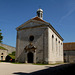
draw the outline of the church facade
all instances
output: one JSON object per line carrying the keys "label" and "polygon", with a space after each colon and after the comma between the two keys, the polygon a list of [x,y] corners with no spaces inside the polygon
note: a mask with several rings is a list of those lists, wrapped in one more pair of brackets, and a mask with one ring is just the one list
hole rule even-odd
{"label": "church facade", "polygon": [[38,9],[37,12],[37,16],[29,20],[23,24],[16,28],[17,32],[17,36],[16,47],[16,57],[15,61],[17,62],[32,63],[48,63],[46,64],[58,63],[63,62],[63,39],[59,34],[53,27],[51,24],[43,20],[43,11],[42,9]]}

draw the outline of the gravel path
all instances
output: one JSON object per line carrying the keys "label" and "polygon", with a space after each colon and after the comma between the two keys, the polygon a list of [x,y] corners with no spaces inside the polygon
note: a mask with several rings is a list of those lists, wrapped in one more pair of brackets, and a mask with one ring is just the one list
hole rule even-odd
{"label": "gravel path", "polygon": [[[24,75],[25,75],[25,72],[26,74],[41,70],[48,68],[48,67],[52,67],[53,65],[50,66],[50,65],[32,65],[32,64],[11,64],[11,63],[0,62],[0,75],[20,75],[20,73],[24,73]],[[19,74],[16,74],[19,73]],[[23,74],[22,75],[23,75]]]}

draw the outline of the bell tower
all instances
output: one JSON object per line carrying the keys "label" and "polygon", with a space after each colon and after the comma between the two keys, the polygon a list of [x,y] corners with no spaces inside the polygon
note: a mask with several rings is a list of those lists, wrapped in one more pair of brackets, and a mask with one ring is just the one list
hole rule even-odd
{"label": "bell tower", "polygon": [[43,11],[40,7],[37,11],[37,16],[41,19],[43,19]]}

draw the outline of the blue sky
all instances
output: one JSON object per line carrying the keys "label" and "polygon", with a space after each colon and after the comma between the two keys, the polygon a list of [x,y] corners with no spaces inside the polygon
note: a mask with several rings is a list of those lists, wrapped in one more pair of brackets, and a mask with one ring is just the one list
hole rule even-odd
{"label": "blue sky", "polygon": [[3,31],[1,31],[4,38],[3,39],[3,44],[5,44],[16,47],[16,27],[20,26],[22,24],[28,20],[36,16],[36,12],[38,8],[42,8],[44,12],[43,13],[43,19],[51,24],[64,39],[64,42],[75,42],[75,0],[0,0],[0,29]]}

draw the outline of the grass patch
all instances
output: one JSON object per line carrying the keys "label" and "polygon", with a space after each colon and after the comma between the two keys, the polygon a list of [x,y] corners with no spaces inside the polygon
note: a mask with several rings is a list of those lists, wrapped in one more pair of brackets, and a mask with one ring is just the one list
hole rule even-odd
{"label": "grass patch", "polygon": [[15,59],[15,56],[11,54],[8,55],[13,59]]}
{"label": "grass patch", "polygon": [[5,61],[1,61],[0,59],[0,62],[7,62]]}
{"label": "grass patch", "polygon": [[7,49],[1,46],[0,45],[0,49],[7,50]]}
{"label": "grass patch", "polygon": [[48,65],[50,64],[45,64],[35,63],[37,64],[33,63],[33,65]]}
{"label": "grass patch", "polygon": [[24,63],[16,62],[12,62],[10,63],[17,64],[27,64],[38,65],[57,65],[66,64],[64,63],[59,63],[51,64],[47,64],[35,63]]}
{"label": "grass patch", "polygon": [[15,51],[14,51],[10,54],[7,54],[13,59],[15,59]]}
{"label": "grass patch", "polygon": [[60,63],[48,64],[43,64],[37,63],[32,65],[55,65],[66,64],[64,63]]}
{"label": "grass patch", "polygon": [[14,62],[10,62],[13,64],[26,64],[26,63]]}

